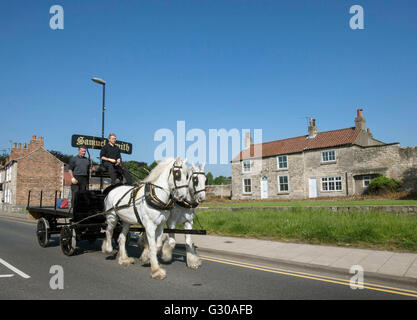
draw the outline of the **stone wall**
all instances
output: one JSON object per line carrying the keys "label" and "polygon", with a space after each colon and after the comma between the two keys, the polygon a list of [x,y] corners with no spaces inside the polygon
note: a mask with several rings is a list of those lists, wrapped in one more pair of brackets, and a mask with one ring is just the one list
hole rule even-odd
{"label": "stone wall", "polygon": [[206,196],[212,196],[226,198],[230,198],[231,196],[231,188],[232,190],[231,184],[227,184],[229,185],[207,185],[206,188]]}

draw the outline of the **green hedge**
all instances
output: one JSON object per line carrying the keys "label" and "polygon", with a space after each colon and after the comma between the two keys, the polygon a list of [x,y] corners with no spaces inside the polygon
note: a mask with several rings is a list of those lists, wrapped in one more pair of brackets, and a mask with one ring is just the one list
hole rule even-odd
{"label": "green hedge", "polygon": [[386,176],[379,176],[373,179],[372,179],[366,191],[366,193],[371,194],[382,194],[394,192],[398,192],[401,187],[401,183],[398,181],[394,179],[385,177]]}

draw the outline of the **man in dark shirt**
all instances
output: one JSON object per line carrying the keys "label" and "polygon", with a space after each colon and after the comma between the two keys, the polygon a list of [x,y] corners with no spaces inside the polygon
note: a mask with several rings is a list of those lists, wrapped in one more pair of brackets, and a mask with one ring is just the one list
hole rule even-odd
{"label": "man in dark shirt", "polygon": [[123,177],[123,171],[121,167],[121,156],[119,147],[115,146],[116,139],[116,135],[113,133],[111,133],[108,138],[108,142],[101,150],[100,154],[100,158],[102,161],[102,165],[106,168],[109,173],[111,179],[111,183],[114,184],[122,182],[118,177]]}
{"label": "man in dark shirt", "polygon": [[82,146],[78,150],[78,155],[71,158],[69,162],[69,172],[71,177],[72,205],[73,205],[74,196],[76,192],[88,190],[89,180],[89,173],[90,163],[89,159],[85,157],[86,148]]}

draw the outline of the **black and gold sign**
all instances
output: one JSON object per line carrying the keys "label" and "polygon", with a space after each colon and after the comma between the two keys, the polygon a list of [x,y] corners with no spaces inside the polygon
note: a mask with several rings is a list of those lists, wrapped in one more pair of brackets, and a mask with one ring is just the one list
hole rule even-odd
{"label": "black and gold sign", "polygon": [[[72,135],[72,138],[71,143],[72,147],[77,147],[84,146],[91,149],[100,149],[105,146],[108,142],[107,138],[102,138],[98,137],[82,135]],[[132,144],[127,142],[119,141],[117,140],[115,144],[119,147],[121,153],[130,154],[132,153]]]}

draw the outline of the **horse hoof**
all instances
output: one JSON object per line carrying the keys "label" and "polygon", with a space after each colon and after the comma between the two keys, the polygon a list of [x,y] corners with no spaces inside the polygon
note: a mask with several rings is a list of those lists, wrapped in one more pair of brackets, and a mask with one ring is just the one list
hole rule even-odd
{"label": "horse hoof", "polygon": [[148,257],[142,257],[142,255],[139,259],[140,263],[144,265],[147,264],[151,263],[150,262],[150,258]]}
{"label": "horse hoof", "polygon": [[130,261],[126,260],[120,260],[118,261],[119,265],[124,266],[128,266],[132,263]]}
{"label": "horse hoof", "polygon": [[108,248],[104,243],[102,246],[102,253],[108,254],[112,253],[113,249],[114,248]]}
{"label": "horse hoof", "polygon": [[151,274],[151,278],[154,279],[159,279],[161,280],[166,278],[166,271],[163,269],[161,268],[159,269],[155,272]]}
{"label": "horse hoof", "polygon": [[133,258],[121,259],[119,257],[118,263],[123,266],[129,266],[129,265],[134,263],[134,259]]}
{"label": "horse hoof", "polygon": [[163,254],[161,258],[164,262],[170,262],[172,259],[172,254]]}
{"label": "horse hoof", "polygon": [[195,257],[187,259],[187,266],[192,269],[195,270],[199,269],[201,266],[201,260],[198,258],[193,258]]}
{"label": "horse hoof", "polygon": [[201,264],[197,264],[199,263],[195,264],[192,264],[188,265],[189,268],[195,270],[199,269],[201,266]]}
{"label": "horse hoof", "polygon": [[145,250],[140,257],[139,260],[141,264],[146,265],[144,264],[148,264],[150,263],[149,252],[145,252]]}

